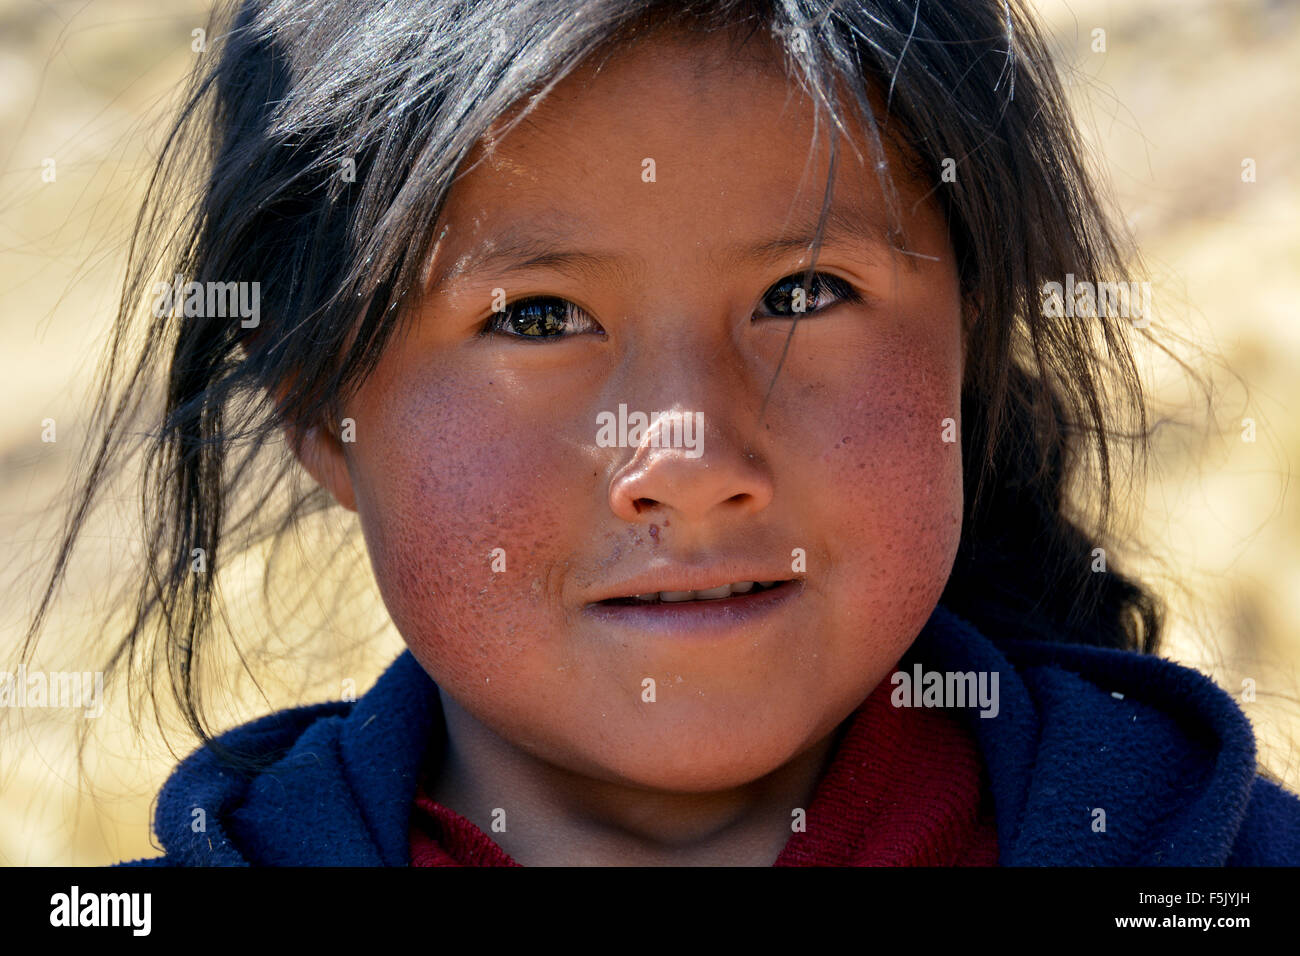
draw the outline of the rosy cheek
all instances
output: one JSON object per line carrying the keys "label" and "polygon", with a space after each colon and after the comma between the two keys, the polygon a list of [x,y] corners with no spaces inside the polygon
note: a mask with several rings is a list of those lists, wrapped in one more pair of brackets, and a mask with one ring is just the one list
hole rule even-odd
{"label": "rosy cheek", "polygon": [[835,586],[845,600],[844,612],[867,633],[909,633],[942,593],[960,539],[962,506],[960,427],[960,370],[956,353],[920,339],[899,337],[885,346],[865,351],[858,371],[828,382],[819,390],[822,409],[803,408],[801,419],[827,422],[818,432],[821,450],[818,482],[829,496],[829,516],[837,530],[830,538]]}
{"label": "rosy cheek", "polygon": [[446,682],[478,681],[509,668],[510,661],[536,645],[551,585],[547,572],[563,560],[566,507],[573,507],[559,441],[542,431],[521,425],[520,417],[482,391],[446,378],[430,383],[398,383],[384,390],[384,398],[358,411],[358,435],[367,434],[372,445],[357,455],[361,492],[359,507],[377,582],[395,624],[415,653]]}

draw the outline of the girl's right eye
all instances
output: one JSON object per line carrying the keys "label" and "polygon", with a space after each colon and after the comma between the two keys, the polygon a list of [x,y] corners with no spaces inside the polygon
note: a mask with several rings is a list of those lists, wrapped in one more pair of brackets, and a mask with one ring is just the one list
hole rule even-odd
{"label": "girl's right eye", "polygon": [[528,298],[507,305],[502,311],[494,313],[479,333],[485,336],[494,334],[523,339],[541,340],[567,337],[566,331],[576,334],[603,334],[604,330],[581,308],[568,300],[549,296]]}

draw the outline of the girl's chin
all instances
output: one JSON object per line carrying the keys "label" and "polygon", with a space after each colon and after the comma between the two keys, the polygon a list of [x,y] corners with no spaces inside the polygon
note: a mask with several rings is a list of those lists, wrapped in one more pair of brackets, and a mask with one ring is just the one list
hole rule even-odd
{"label": "girl's chin", "polygon": [[625,752],[619,760],[598,754],[599,768],[593,767],[588,774],[607,782],[669,793],[703,793],[729,790],[749,785],[787,766],[807,750],[797,741],[782,742],[771,737],[752,736],[719,746],[715,738],[707,749],[697,746],[654,747],[636,748],[630,760]]}

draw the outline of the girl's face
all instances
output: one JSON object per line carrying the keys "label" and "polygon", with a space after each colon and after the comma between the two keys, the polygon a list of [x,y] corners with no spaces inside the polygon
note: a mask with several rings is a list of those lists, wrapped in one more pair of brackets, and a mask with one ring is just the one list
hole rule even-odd
{"label": "girl's face", "polygon": [[[958,279],[944,222],[920,187],[899,181],[904,253],[888,242],[886,209],[863,131],[852,130],[863,157],[841,148],[830,229],[793,336],[791,318],[830,164],[825,121],[814,144],[812,103],[772,67],[737,60],[721,40],[657,37],[565,78],[517,128],[480,145],[447,199],[424,301],[344,413],[356,422],[352,443],[314,434],[303,458],[342,503],[358,511],[379,587],[397,628],[429,674],[472,717],[536,759],[602,780],[677,791],[720,790],[762,777],[824,739],[891,671],[939,601],[961,533],[962,491],[959,434],[963,350]],[[637,605],[634,594],[705,590],[750,581],[791,581],[767,593]],[[644,412],[653,427],[621,446],[620,418]]]}

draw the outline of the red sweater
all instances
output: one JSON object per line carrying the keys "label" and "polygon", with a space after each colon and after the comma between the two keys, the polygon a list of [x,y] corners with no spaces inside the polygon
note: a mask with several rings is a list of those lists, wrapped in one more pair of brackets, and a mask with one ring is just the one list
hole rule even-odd
{"label": "red sweater", "polygon": [[[979,752],[971,733],[957,717],[939,709],[897,708],[889,702],[893,687],[885,680],[841,726],[842,734],[807,808],[806,832],[794,832],[774,863],[779,866],[994,866],[999,860],[992,804]],[[466,818],[432,801],[422,783],[416,795],[410,832],[412,866],[519,866],[492,839]]]}

